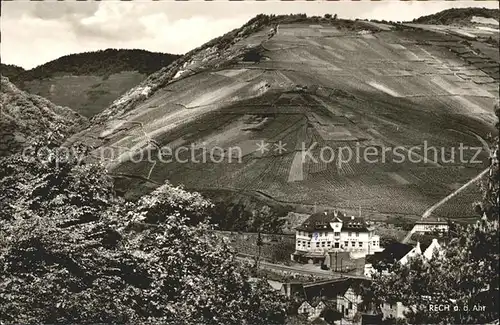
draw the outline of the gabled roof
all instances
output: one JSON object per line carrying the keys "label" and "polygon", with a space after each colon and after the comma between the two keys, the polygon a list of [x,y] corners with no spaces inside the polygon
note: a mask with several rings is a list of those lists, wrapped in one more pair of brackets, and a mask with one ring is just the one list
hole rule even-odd
{"label": "gabled roof", "polygon": [[306,231],[310,232],[315,231],[319,231],[323,230],[328,231],[332,230],[330,223],[337,222],[342,222],[342,230],[350,230],[354,231],[365,232],[369,231],[368,226],[366,222],[363,218],[357,217],[350,217],[340,212],[321,212],[319,213],[315,213],[310,216],[298,227],[295,229],[301,231]]}
{"label": "gabled roof", "polygon": [[296,228],[296,230],[303,231],[310,231],[308,232],[325,230],[326,231],[332,230],[331,225],[330,227],[330,222],[334,222],[338,217],[335,215],[341,216],[341,213],[329,212],[318,212],[320,213],[315,213],[308,217],[300,226]]}
{"label": "gabled roof", "polygon": [[381,253],[391,260],[398,260],[398,261],[408,254],[414,247],[413,246],[401,243],[393,243],[390,245]]}
{"label": "gabled roof", "polygon": [[336,310],[337,306],[336,301],[332,300],[323,300],[323,302],[327,308],[328,309]]}
{"label": "gabled roof", "polygon": [[318,299],[319,300],[314,300],[310,302],[310,305],[315,308],[319,306],[320,305],[326,306],[326,305],[323,301]]}
{"label": "gabled roof", "polygon": [[369,231],[368,226],[366,222],[363,218],[355,217],[349,217],[345,216],[341,218],[343,222],[342,227],[342,231],[346,230],[350,231],[367,232]]}
{"label": "gabled roof", "polygon": [[321,301],[325,304],[326,308],[336,309],[336,300],[344,296],[349,289],[353,290],[356,295],[361,295],[362,287],[368,287],[371,281],[368,279],[346,278],[324,281],[316,283],[304,284],[304,290],[306,299],[312,307],[316,307]]}
{"label": "gabled roof", "polygon": [[336,305],[335,308],[327,308],[320,313],[320,317],[323,317],[323,319],[327,319],[331,321],[335,321],[340,320],[343,318],[343,314],[336,309]]}
{"label": "gabled roof", "polygon": [[373,264],[380,262],[386,262],[391,263],[395,261],[399,261],[413,249],[413,246],[401,243],[396,242],[391,244],[384,249],[384,251],[370,255],[366,256],[366,262]]}
{"label": "gabled roof", "polygon": [[338,295],[343,295],[348,289],[350,284],[348,279],[341,278],[343,279],[339,279],[324,281],[317,283],[304,284],[304,292],[307,300],[311,301],[315,298],[318,297],[322,299],[336,299]]}

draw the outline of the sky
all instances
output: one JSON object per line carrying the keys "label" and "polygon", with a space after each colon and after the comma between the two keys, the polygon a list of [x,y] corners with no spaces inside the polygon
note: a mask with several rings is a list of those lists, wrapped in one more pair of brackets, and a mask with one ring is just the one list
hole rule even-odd
{"label": "sky", "polygon": [[302,13],[321,16],[327,13],[337,14],[339,18],[354,19],[371,19],[405,21],[451,8],[468,7],[498,8],[498,1],[408,1],[388,0],[375,2],[371,1],[302,1],[285,2],[271,1],[241,1],[235,2],[221,1],[201,2],[185,1],[181,2],[141,0],[126,2],[108,0],[75,2],[35,1],[18,0],[10,2],[2,1],[0,57],[2,63],[13,64],[29,69],[65,55],[109,48],[138,49],[177,54],[182,54],[212,39],[240,26],[259,13],[274,14]]}

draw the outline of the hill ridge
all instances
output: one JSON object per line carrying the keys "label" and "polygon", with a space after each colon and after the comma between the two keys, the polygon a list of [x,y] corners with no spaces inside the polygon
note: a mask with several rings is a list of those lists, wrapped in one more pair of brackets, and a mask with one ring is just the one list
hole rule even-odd
{"label": "hill ridge", "polygon": [[104,50],[71,54],[64,56],[41,65],[35,68],[12,75],[11,81],[23,90],[46,97],[57,105],[67,106],[89,118],[100,112],[125,92],[142,81],[150,74],[169,64],[180,56],[134,49],[107,49]]}
{"label": "hill ridge", "polygon": [[18,75],[27,71],[23,68],[19,66],[11,64],[8,64],[0,63],[0,74],[10,79],[14,78]]}
{"label": "hill ridge", "polygon": [[96,74],[100,76],[103,76],[124,71],[137,71],[141,73],[149,74],[154,72],[167,65],[172,61],[181,56],[167,53],[153,52],[140,49],[122,49],[108,48],[103,50],[81,52],[65,55],[25,71],[17,76],[12,82],[21,82],[30,81],[34,79],[47,78],[52,76],[56,73],[68,73],[78,75]]}
{"label": "hill ridge", "polygon": [[464,25],[472,25],[471,19],[476,16],[487,18],[492,18],[498,21],[500,20],[500,10],[498,9],[479,8],[475,7],[471,7],[467,8],[453,8],[441,11],[437,13],[429,15],[422,16],[413,20],[414,23],[431,24],[436,24],[449,25],[453,24]]}
{"label": "hill ridge", "polygon": [[[233,45],[257,32],[261,31],[266,27],[270,28],[268,35],[269,39],[276,30],[276,26],[280,24],[293,23],[313,23],[334,24],[339,27],[343,26],[352,30],[380,30],[375,26],[359,21],[314,16],[309,18],[304,14],[278,15],[269,15],[259,14],[243,25],[190,51],[175,61],[171,65],[152,74],[139,85],[131,89],[120,98],[119,98],[100,114],[93,117],[92,122],[102,122],[124,113],[137,103],[151,95],[158,89],[165,86],[169,83],[209,69],[218,69],[240,58],[251,61],[260,59],[260,53],[263,49],[261,44],[254,44],[244,48],[233,49]],[[192,64],[198,59],[203,60],[203,65]],[[228,50],[230,53],[221,53]],[[195,72],[192,65],[196,66]]]}

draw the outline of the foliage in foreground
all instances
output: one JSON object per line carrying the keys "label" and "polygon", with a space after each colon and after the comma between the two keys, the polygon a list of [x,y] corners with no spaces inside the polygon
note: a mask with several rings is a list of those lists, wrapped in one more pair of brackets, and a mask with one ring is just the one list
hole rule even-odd
{"label": "foliage in foreground", "polygon": [[101,166],[83,164],[76,158],[56,163],[58,156],[52,151],[45,156],[45,163],[31,157],[15,155],[0,160],[0,323],[86,323],[107,322],[194,324],[284,324],[286,308],[285,301],[261,282],[253,283],[235,260],[234,252],[209,232],[206,222],[193,225],[193,220],[201,220],[210,204],[200,196],[166,184],[136,202],[123,202],[114,195],[112,183]]}
{"label": "foliage in foreground", "polygon": [[[498,160],[499,140],[496,136],[491,152],[490,171],[487,181],[483,187],[483,198],[478,210],[483,218],[475,224],[456,228],[455,238],[447,244],[442,254],[435,253],[434,257],[429,261],[417,257],[403,266],[397,263],[390,267],[388,274],[378,273],[374,275],[372,285],[365,293],[365,303],[379,304],[383,302],[394,303],[399,301],[409,308],[406,313],[407,321],[412,324],[482,324],[499,318],[499,254],[500,250],[498,238],[499,222],[499,192],[500,176]],[[432,306],[450,306],[439,312],[431,311]],[[495,113],[499,117],[498,106]]]}

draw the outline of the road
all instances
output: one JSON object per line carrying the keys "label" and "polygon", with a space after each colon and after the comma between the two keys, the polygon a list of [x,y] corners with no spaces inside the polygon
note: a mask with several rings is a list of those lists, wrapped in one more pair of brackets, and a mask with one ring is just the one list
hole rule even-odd
{"label": "road", "polygon": [[411,230],[410,230],[401,242],[404,244],[406,244],[409,240],[410,239],[412,234],[413,234]]}
{"label": "road", "polygon": [[484,176],[490,169],[490,167],[488,167],[475,177],[455,191],[447,196],[424,212],[423,216],[422,214],[422,219],[424,219],[430,216],[430,215],[435,209],[439,207],[458,194],[470,185],[474,183]]}
{"label": "road", "polygon": [[[270,263],[265,261],[260,261],[260,268],[264,269],[282,271],[287,271],[292,273],[296,273],[306,275],[310,275],[325,278],[332,279],[336,279],[340,277],[352,278],[363,279],[367,279],[366,277],[358,275],[354,275],[343,273],[335,273],[330,270],[322,270],[318,268],[317,270],[307,270],[300,266],[286,266],[286,265]],[[251,257],[247,257],[237,256],[237,259],[241,261],[246,261],[255,262]]]}
{"label": "road", "polygon": [[[421,218],[421,220],[428,218],[431,214],[432,212],[458,194],[472,184],[476,182],[484,176],[490,169],[490,167],[488,167],[475,177],[459,188],[438,202],[432,206],[424,212]],[[412,233],[410,230],[408,233],[402,241],[402,243],[407,243],[411,237]]]}

